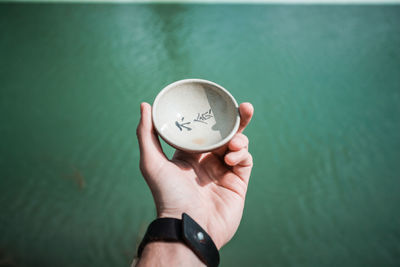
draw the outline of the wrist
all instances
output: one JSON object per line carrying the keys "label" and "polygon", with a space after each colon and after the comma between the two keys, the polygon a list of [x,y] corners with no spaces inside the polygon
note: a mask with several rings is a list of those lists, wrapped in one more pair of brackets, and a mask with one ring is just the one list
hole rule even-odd
{"label": "wrist", "polygon": [[[137,253],[138,256],[144,260],[140,261],[150,265],[159,265],[163,262],[157,260],[164,255],[169,255],[166,259],[168,264],[180,266],[186,262],[197,266],[201,262],[211,267],[217,267],[220,261],[218,249],[212,239],[204,229],[192,218],[187,213],[182,213],[181,219],[171,217],[171,216],[159,218],[151,222],[138,248]],[[158,242],[157,245],[153,245],[147,248],[148,244]],[[145,247],[147,255],[143,256]]]}
{"label": "wrist", "polygon": [[155,266],[205,266],[200,260],[193,252],[193,251],[184,244],[179,242],[166,242],[158,241],[156,242],[152,242],[146,245],[144,249],[141,257],[137,263],[136,267]]}

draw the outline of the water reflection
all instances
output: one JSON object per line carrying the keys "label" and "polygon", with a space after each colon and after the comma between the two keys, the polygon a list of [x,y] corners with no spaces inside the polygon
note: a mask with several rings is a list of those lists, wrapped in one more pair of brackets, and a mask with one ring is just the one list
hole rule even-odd
{"label": "water reflection", "polygon": [[[187,18],[188,6],[181,4],[173,4],[171,5],[150,5],[149,9],[152,11],[156,22],[155,26],[159,29],[156,33],[160,35],[154,37],[157,41],[162,43],[162,49],[156,52],[159,53],[165,53],[167,58],[165,62],[167,63],[164,67],[168,69],[172,72],[186,74],[190,72],[191,64],[189,53],[187,49],[191,45],[187,43],[187,41],[190,34],[189,28],[185,24],[185,18]],[[150,31],[149,34],[153,34]]]}

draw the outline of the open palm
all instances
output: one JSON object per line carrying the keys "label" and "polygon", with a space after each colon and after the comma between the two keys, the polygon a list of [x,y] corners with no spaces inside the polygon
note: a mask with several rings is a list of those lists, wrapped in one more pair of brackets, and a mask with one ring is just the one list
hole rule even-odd
{"label": "open palm", "polygon": [[156,205],[158,217],[168,217],[181,218],[182,213],[186,212],[205,229],[212,238],[219,249],[230,240],[238,228],[242,215],[247,187],[252,167],[252,158],[248,151],[248,138],[241,133],[250,121],[253,113],[253,106],[248,103],[241,104],[239,108],[241,118],[241,122],[238,132],[226,146],[212,152],[195,154],[177,150],[170,161],[163,152],[157,135],[153,127],[151,116],[151,105],[142,102],[141,109],[141,120],[138,126],[137,132],[141,155],[140,166],[142,173],[152,192]]}

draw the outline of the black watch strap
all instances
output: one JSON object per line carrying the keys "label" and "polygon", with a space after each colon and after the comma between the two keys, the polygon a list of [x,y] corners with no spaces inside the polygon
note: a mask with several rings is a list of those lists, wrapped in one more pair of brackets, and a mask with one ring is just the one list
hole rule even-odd
{"label": "black watch strap", "polygon": [[146,244],[150,242],[156,241],[179,242],[183,242],[198,256],[200,260],[208,266],[218,266],[219,262],[219,253],[217,248],[211,238],[204,229],[193,220],[190,216],[183,212],[182,216],[182,220],[174,218],[159,218],[155,220],[150,224],[144,237],[138,249],[138,257],[140,257]]}

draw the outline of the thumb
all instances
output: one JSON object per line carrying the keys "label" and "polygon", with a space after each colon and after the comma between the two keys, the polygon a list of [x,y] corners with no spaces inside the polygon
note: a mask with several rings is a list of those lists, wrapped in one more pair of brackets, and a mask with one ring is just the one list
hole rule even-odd
{"label": "thumb", "polygon": [[145,168],[143,169],[146,170],[151,167],[155,167],[155,165],[161,163],[167,159],[163,151],[159,140],[154,128],[152,121],[151,110],[151,106],[147,103],[141,103],[140,108],[141,114],[141,118],[139,124],[137,128],[137,136],[139,145],[140,153],[141,168]]}

